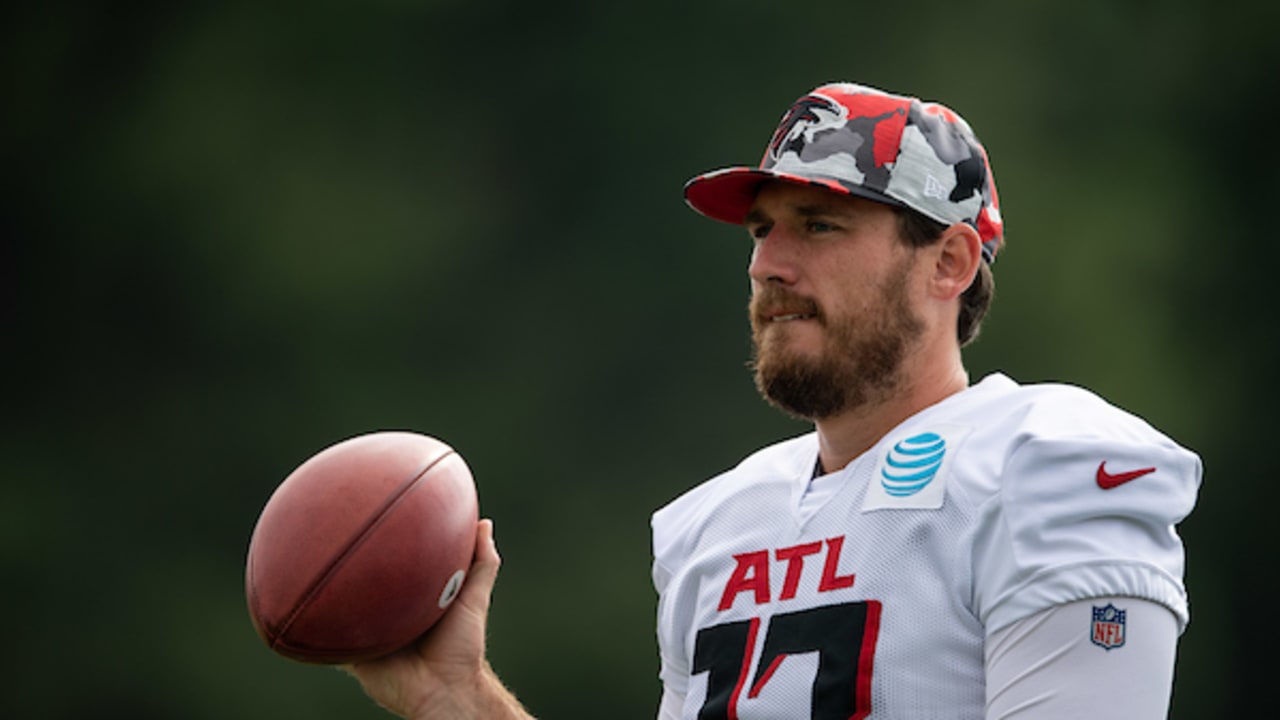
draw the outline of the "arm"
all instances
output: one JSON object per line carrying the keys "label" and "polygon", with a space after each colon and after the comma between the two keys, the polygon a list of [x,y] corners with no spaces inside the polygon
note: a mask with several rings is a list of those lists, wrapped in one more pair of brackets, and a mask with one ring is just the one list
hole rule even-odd
{"label": "arm", "polygon": [[[987,708],[986,720],[1067,720],[1086,717],[1095,720],[1141,720],[1167,717],[1178,633],[1177,618],[1168,608],[1150,601],[1126,597],[1109,597],[1076,601],[1046,609],[988,635],[985,652]],[[1092,609],[1109,604],[1126,611],[1124,643],[1107,650],[1091,641]]]}
{"label": "arm", "polygon": [[[975,610],[988,631],[985,640],[987,719],[992,720],[1083,718],[1164,718],[1168,710],[1177,637],[1189,619],[1183,583],[1184,551],[1175,526],[1192,510],[1201,476],[1199,458],[1123,416],[1108,412],[1092,414],[1093,435],[1074,437],[1059,432],[1031,434],[1008,459],[998,492],[979,514],[973,545]],[[1105,649],[1091,642],[1092,609],[1109,603],[1127,612],[1124,644]],[[1137,473],[1130,482],[1109,485],[1103,466]]]}
{"label": "arm", "polygon": [[355,664],[346,668],[360,683],[369,696],[392,713],[411,720],[433,720],[438,719],[533,720],[516,699],[502,684],[485,659],[485,629],[491,594],[500,563],[493,537],[493,523],[482,519],[479,527],[475,557],[468,579],[454,604],[438,623],[415,645],[383,658]]}

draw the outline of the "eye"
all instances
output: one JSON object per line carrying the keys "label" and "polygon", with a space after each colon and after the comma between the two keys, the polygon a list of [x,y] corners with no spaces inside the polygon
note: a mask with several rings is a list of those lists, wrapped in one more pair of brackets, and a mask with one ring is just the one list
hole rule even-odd
{"label": "eye", "polygon": [[752,237],[757,240],[767,237],[773,226],[772,223],[759,223],[749,227],[749,232]]}
{"label": "eye", "polygon": [[809,233],[820,233],[831,232],[837,230],[836,226],[830,223],[819,220],[810,220],[806,222],[806,228]]}

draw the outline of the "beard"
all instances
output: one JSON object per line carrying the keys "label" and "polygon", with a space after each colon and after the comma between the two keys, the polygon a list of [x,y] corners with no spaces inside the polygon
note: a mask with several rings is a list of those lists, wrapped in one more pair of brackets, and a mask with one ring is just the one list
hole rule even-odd
{"label": "beard", "polygon": [[[751,299],[750,312],[753,332],[754,354],[751,365],[758,390],[769,403],[795,417],[811,420],[823,419],[885,401],[903,386],[902,365],[909,350],[923,332],[924,324],[912,311],[907,301],[906,272],[894,272],[882,288],[878,301],[868,312],[855,316],[831,317],[812,300],[778,286],[767,285]],[[823,345],[817,356],[788,349],[786,323],[775,325],[765,318],[764,310],[780,307],[801,314],[810,314],[823,331]]]}

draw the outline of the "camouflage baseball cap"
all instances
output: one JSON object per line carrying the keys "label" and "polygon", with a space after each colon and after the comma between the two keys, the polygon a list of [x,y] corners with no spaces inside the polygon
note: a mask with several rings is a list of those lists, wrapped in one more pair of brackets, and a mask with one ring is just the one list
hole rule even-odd
{"label": "camouflage baseball cap", "polygon": [[963,221],[973,226],[981,236],[984,258],[991,263],[1003,242],[1003,228],[996,189],[986,152],[964,119],[945,106],[850,83],[836,83],[820,86],[794,103],[781,120],[758,167],[732,167],[706,173],[689,180],[684,189],[687,204],[704,215],[727,223],[742,224],[761,183],[773,179],[820,186],[838,192],[912,209],[946,225]]}

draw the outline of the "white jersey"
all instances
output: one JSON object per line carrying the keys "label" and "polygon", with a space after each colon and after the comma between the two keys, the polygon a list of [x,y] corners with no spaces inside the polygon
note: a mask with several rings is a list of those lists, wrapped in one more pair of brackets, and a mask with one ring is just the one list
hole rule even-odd
{"label": "white jersey", "polygon": [[1182,629],[1189,618],[1183,579],[1184,552],[1174,526],[1191,511],[1200,480],[1200,459],[1148,425],[1082,389],[1059,385],[1021,386],[1001,375],[994,375],[906,420],[841,471],[813,478],[819,450],[813,433],[768,447],[672,502],[653,516],[654,578],[659,595],[658,630],[663,685],[684,697],[684,719],[983,718],[984,708],[984,641],[989,634],[1049,607],[1091,598],[1128,595],[1169,607]]}

